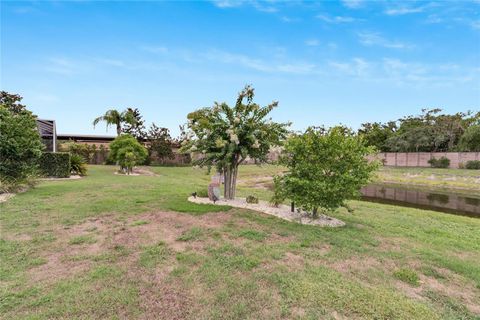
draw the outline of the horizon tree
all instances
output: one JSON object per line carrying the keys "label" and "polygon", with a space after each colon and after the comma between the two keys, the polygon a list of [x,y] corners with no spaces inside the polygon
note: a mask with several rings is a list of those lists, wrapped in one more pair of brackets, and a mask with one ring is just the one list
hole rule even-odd
{"label": "horizon tree", "polygon": [[122,125],[122,133],[130,134],[135,137],[138,141],[142,141],[147,135],[146,129],[145,127],[143,118],[138,108],[128,108],[124,113],[124,121]]}
{"label": "horizon tree", "polygon": [[115,109],[111,109],[105,112],[105,114],[94,119],[93,124],[94,128],[99,122],[105,122],[107,128],[113,124],[116,128],[117,136],[120,136],[122,132],[122,124],[135,124],[135,118],[133,114],[133,109],[129,108],[122,112]]}
{"label": "horizon tree", "polygon": [[280,144],[287,134],[287,128],[291,123],[274,123],[271,118],[267,118],[268,114],[279,104],[275,101],[263,107],[253,102],[254,94],[254,88],[248,85],[239,93],[234,107],[230,107],[225,102],[221,103],[215,102],[213,106],[199,109],[189,114],[187,127],[189,131],[183,144],[182,151],[200,154],[200,158],[193,163],[202,166],[215,167],[224,177],[224,197],[228,199],[235,199],[236,183],[239,165],[244,162],[247,157],[254,159],[257,163],[263,163],[267,161],[267,156],[271,147]]}
{"label": "horizon tree", "polygon": [[171,136],[168,128],[159,127],[154,123],[152,123],[148,132],[147,137],[149,144],[147,148],[149,152],[149,156],[155,155],[158,159],[162,160],[166,158],[170,159],[174,159],[174,154],[172,148],[172,142],[173,140]]}

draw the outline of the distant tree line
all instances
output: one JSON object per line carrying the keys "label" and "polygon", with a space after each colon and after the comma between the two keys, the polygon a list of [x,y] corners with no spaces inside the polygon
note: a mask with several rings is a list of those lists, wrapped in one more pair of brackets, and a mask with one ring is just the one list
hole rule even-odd
{"label": "distant tree line", "polygon": [[363,137],[366,143],[371,146],[375,146],[380,152],[413,152],[480,151],[480,112],[460,112],[453,114],[444,114],[441,109],[422,109],[422,114],[414,116],[407,116],[398,120],[384,123],[378,122],[368,123],[364,123],[358,131],[358,134]]}

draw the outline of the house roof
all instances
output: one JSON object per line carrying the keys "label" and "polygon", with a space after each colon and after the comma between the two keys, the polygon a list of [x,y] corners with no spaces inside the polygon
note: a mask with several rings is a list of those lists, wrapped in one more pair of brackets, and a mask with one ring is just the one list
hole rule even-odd
{"label": "house roof", "polygon": [[103,135],[99,135],[79,134],[65,134],[61,133],[63,134],[57,134],[57,138],[60,140],[78,140],[99,141],[113,141],[116,137],[117,136]]}

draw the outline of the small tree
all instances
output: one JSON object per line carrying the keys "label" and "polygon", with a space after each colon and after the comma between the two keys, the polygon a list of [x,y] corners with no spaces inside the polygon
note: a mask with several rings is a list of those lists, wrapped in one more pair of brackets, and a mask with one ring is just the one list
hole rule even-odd
{"label": "small tree", "polygon": [[111,159],[115,161],[120,165],[121,169],[128,174],[132,172],[134,166],[144,162],[148,154],[146,148],[142,145],[132,136],[127,134],[123,134],[116,138],[110,145],[110,155]]}
{"label": "small tree", "polygon": [[225,103],[215,103],[213,107],[200,109],[188,115],[188,126],[190,139],[185,140],[182,150],[201,154],[200,158],[193,163],[202,166],[216,166],[217,170],[224,174],[224,197],[228,199],[234,199],[235,195],[237,174],[239,165],[248,157],[252,158],[258,163],[266,162],[270,147],[280,144],[281,140],[286,136],[288,124],[284,124],[272,122],[271,118],[267,118],[268,114],[279,104],[275,102],[263,107],[253,102],[254,94],[254,89],[247,85],[239,94],[234,107],[230,107]]}
{"label": "small tree", "polygon": [[0,100],[0,180],[5,190],[14,190],[21,184],[33,182],[32,178],[36,175],[38,167],[38,161],[44,148],[40,138],[36,124],[36,117],[22,105],[18,103],[22,98],[17,95],[12,95],[2,91]]}
{"label": "small tree", "polygon": [[374,147],[365,146],[362,138],[354,135],[351,131],[342,127],[335,127],[328,130],[313,127],[308,129],[303,134],[295,135],[288,139],[280,162],[289,169],[284,175],[275,177],[275,194],[273,202],[278,202],[289,198],[299,207],[312,213],[313,217],[317,217],[318,209],[333,210],[341,206],[346,206],[345,201],[358,195],[360,188],[369,182],[372,174],[378,167],[378,163],[369,163],[366,156],[376,151]]}
{"label": "small tree", "polygon": [[153,122],[149,130],[147,137],[149,144],[148,146],[149,156],[155,155],[157,157],[162,160],[166,158],[172,159],[174,156],[172,148],[172,137],[170,136],[169,129],[156,126]]}

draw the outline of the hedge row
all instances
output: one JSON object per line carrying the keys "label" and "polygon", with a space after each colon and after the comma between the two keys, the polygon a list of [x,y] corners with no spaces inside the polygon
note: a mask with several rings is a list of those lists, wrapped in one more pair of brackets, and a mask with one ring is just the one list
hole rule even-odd
{"label": "hedge row", "polygon": [[449,159],[445,157],[440,157],[439,159],[433,158],[427,161],[433,168],[448,168],[450,165],[450,159]]}
{"label": "hedge row", "polygon": [[70,177],[70,170],[71,172],[70,163],[70,154],[62,152],[56,153],[44,152],[40,158],[39,163],[40,172],[45,176],[63,178]]}
{"label": "hedge row", "polygon": [[479,170],[480,168],[480,160],[471,160],[466,162],[465,167],[467,169]]}

